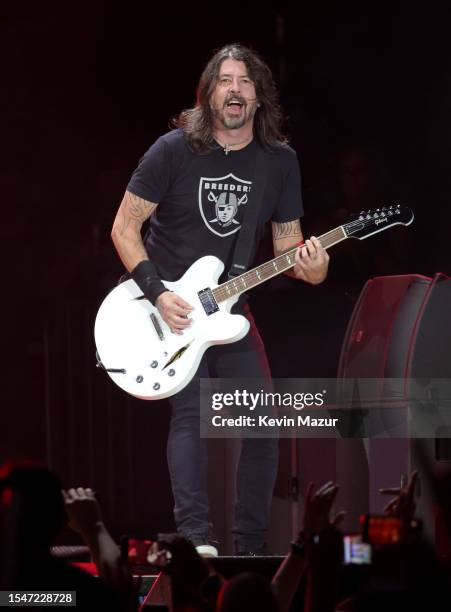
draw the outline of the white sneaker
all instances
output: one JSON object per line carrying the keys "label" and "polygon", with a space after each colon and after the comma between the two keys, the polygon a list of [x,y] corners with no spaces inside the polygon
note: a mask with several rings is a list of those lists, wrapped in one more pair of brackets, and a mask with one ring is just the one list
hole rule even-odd
{"label": "white sneaker", "polygon": [[218,551],[216,547],[210,542],[206,536],[192,534],[188,539],[192,542],[196,549],[199,555],[205,558],[213,558],[218,556]]}

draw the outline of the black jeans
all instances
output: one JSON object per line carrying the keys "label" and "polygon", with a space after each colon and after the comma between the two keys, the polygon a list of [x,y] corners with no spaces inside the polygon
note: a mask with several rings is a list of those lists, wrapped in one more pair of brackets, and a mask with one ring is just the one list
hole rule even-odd
{"label": "black jeans", "polygon": [[[250,332],[243,339],[232,344],[210,347],[205,354],[195,376],[188,386],[171,399],[172,415],[167,450],[168,463],[175,505],[174,514],[178,531],[186,535],[209,535],[209,507],[207,489],[207,452],[206,439],[201,439],[199,431],[199,378],[217,377],[224,378],[270,378],[270,371],[263,344],[250,312],[246,308],[246,315],[251,324]],[[264,545],[269,522],[271,503],[278,465],[278,439],[243,439],[237,470],[237,484],[234,525],[235,548],[239,551],[256,550]]]}

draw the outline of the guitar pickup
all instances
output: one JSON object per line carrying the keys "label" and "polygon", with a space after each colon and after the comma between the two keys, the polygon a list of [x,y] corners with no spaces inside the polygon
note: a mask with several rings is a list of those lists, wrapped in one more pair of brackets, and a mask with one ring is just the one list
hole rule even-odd
{"label": "guitar pickup", "polygon": [[207,315],[208,316],[218,311],[219,307],[216,301],[212,291],[209,287],[198,292],[198,296],[201,303]]}

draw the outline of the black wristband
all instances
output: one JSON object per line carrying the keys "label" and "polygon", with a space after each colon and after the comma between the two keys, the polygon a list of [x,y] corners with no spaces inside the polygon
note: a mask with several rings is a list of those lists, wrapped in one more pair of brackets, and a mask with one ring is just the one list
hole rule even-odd
{"label": "black wristband", "polygon": [[142,260],[131,272],[131,276],[143,293],[146,298],[154,305],[157,298],[164,292],[168,290],[162,282],[153,263],[149,260]]}

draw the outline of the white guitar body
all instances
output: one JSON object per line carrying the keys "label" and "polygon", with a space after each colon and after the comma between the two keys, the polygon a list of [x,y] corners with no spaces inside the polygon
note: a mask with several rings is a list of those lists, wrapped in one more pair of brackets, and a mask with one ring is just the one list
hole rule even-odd
{"label": "white guitar body", "polygon": [[206,256],[196,261],[177,282],[163,282],[167,288],[177,293],[194,308],[190,315],[192,323],[181,335],[172,333],[155,307],[146,299],[142,299],[143,294],[133,280],[125,281],[109,293],[101,305],[96,318],[94,334],[100,362],[114,382],[125,391],[140,399],[157,400],[171,396],[185,387],[195,374],[205,350],[210,346],[235,342],[246,335],[250,326],[245,316],[230,314],[230,310],[239,298],[238,294],[217,304],[218,310],[208,315],[197,292],[216,288],[225,265],[215,256]]}

